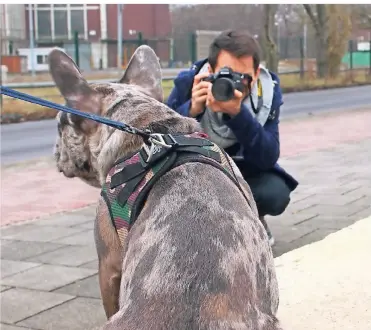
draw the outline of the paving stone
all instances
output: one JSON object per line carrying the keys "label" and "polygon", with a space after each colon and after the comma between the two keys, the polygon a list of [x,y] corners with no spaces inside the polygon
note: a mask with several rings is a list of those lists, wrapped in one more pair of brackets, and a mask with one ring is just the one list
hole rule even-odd
{"label": "paving stone", "polygon": [[34,224],[30,223],[26,223],[28,224],[20,224],[10,225],[6,227],[1,228],[1,235],[2,239],[6,236],[18,234],[22,232],[30,230],[35,228]]}
{"label": "paving stone", "polygon": [[349,205],[358,200],[362,199],[366,196],[361,189],[357,189],[349,192],[345,195],[337,194],[339,193],[327,194],[325,195],[320,193],[316,195],[311,197],[295,203],[295,209],[305,209],[313,205],[327,205],[340,206]]}
{"label": "paving stone", "polygon": [[27,259],[27,261],[36,262],[47,264],[59,265],[72,266],[80,266],[80,265],[91,261],[97,258],[97,253],[94,247],[88,246],[71,246],[61,245],[65,247],[49,252]]}
{"label": "paving stone", "polygon": [[370,194],[363,196],[363,197],[356,200],[348,204],[350,204],[355,205],[361,208],[362,207],[368,208],[366,207],[371,207],[371,191]]}
{"label": "paving stone", "polygon": [[90,276],[97,273],[96,270],[71,267],[48,265],[44,265],[30,269],[18,274],[6,277],[2,280],[2,284],[37,290],[43,290],[47,291],[54,290],[76,281]]}
{"label": "paving stone", "polygon": [[316,224],[316,229],[320,228],[331,229],[335,229],[339,230],[350,225],[354,223],[354,222],[351,217],[343,216],[336,216],[322,215],[322,214],[315,217],[308,221],[308,223],[315,224]]}
{"label": "paving stone", "polygon": [[96,215],[96,211],[97,207],[96,205],[94,205],[78,210],[77,212],[80,214],[88,216],[92,218],[93,219],[95,219]]}
{"label": "paving stone", "polygon": [[23,289],[18,288],[14,288],[1,293],[1,316],[2,322],[11,323],[15,323],[45,310],[74,298],[74,296],[60,293],[54,293]]}
{"label": "paving stone", "polygon": [[[327,216],[349,216],[366,209],[366,207],[358,206],[354,204],[348,204],[350,205],[338,206],[334,207],[333,205],[314,205],[309,207],[305,209],[306,214],[307,213],[315,213]],[[300,213],[305,210],[297,210],[299,211],[296,213]]]}
{"label": "paving stone", "polygon": [[72,300],[20,322],[17,325],[27,326],[45,330],[53,329],[64,330],[83,330],[96,328],[99,329],[106,321],[104,310],[100,299],[86,298],[77,298]]}
{"label": "paving stone", "polygon": [[271,231],[277,241],[282,241],[290,243],[293,241],[297,240],[314,231],[318,228],[317,224],[301,224],[303,225],[293,226],[270,226]]}
{"label": "paving stone", "polygon": [[311,198],[307,198],[300,201],[295,202],[297,203],[289,204],[287,211],[289,211],[293,213],[297,213],[301,211],[305,210],[314,206],[318,204],[316,199]]}
{"label": "paving stone", "polygon": [[286,242],[279,240],[276,237],[276,241],[275,244],[272,248],[272,250],[274,258],[281,256],[281,255],[290,251],[291,251],[291,243]]}
{"label": "paving stone", "polygon": [[279,216],[274,217],[268,216],[266,218],[267,221],[270,226],[282,226],[284,227],[296,225],[305,222],[314,218],[319,214],[315,212],[315,209],[314,212],[304,212],[304,211],[299,213],[295,212],[292,211],[292,207],[289,207],[286,212],[285,212]]}
{"label": "paving stone", "polygon": [[[17,261],[1,259],[1,279],[5,278],[12,275],[25,271],[28,269],[40,266],[40,264],[39,263],[29,262]],[[3,280],[2,280],[2,284],[5,284]]]}
{"label": "paving stone", "polygon": [[14,241],[10,240],[6,240],[2,239],[0,241],[0,250],[1,248],[0,252],[1,252],[3,247],[7,245],[12,243]]}
{"label": "paving stone", "polygon": [[87,268],[91,269],[98,270],[98,259],[97,259],[93,261],[85,264],[80,265],[81,268]]}
{"label": "paving stone", "polygon": [[275,235],[276,239],[276,244],[272,247],[273,254],[275,258],[279,256],[292,250],[300,247],[323,239],[330,234],[338,230],[334,229],[326,229],[320,228],[311,231],[307,233],[296,239],[289,242],[284,240],[283,236]]}
{"label": "paving stone", "polygon": [[[95,246],[94,235],[94,230],[84,230],[84,231],[77,234],[71,235],[67,237],[53,241],[56,243],[66,244],[71,245],[88,245],[93,247]],[[83,230],[81,228],[77,230]]]}
{"label": "paving stone", "polygon": [[367,207],[355,213],[350,216],[351,219],[358,220],[371,216],[371,207]]}
{"label": "paving stone", "polygon": [[84,279],[63,287],[52,292],[54,292],[63,293],[82,297],[95,298],[100,299],[101,297],[99,283],[98,275],[94,275],[94,276]]}
{"label": "paving stone", "polygon": [[92,229],[94,229],[94,223],[95,223],[94,219],[91,219],[90,221],[83,223],[80,224],[73,227],[74,228]]}
{"label": "paving stone", "polygon": [[66,246],[62,244],[58,244],[46,242],[41,242],[19,241],[10,241],[10,243],[3,247],[1,251],[1,257],[5,259],[18,260],[23,260],[43,253],[55,250],[64,246]]}
{"label": "paving stone", "polygon": [[[15,233],[3,236],[2,239],[8,239],[26,241],[30,241],[47,242],[61,238],[70,236],[74,234],[82,231],[84,229],[78,228],[68,228],[52,226],[44,226],[32,225],[32,227],[29,227],[25,230]],[[21,227],[20,225],[16,227]]]}
{"label": "paving stone", "polygon": [[318,229],[313,231],[303,236],[298,239],[291,242],[290,243],[290,251],[311,243],[316,242],[323,239],[330,234],[331,234],[337,231],[336,229],[326,229],[320,228]]}
{"label": "paving stone", "polygon": [[2,323],[0,325],[0,329],[3,330],[34,330],[34,329],[27,327],[21,327],[13,325],[10,325]]}
{"label": "paving stone", "polygon": [[11,288],[12,287],[0,285],[0,292],[6,291],[7,290]]}
{"label": "paving stone", "polygon": [[70,212],[72,213],[69,213],[57,215],[33,222],[33,224],[40,225],[68,227],[77,225],[78,224],[87,223],[85,222],[90,221],[94,222],[94,218],[89,215],[82,214],[80,211],[80,213],[74,212]]}

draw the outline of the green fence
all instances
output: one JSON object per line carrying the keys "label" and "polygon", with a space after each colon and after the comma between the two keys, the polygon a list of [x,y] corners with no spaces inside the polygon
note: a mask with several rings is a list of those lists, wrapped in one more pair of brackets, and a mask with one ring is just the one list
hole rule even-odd
{"label": "green fence", "polygon": [[371,67],[371,52],[367,51],[357,51],[355,52],[350,52],[346,53],[342,60],[342,64],[346,65],[350,68],[364,68]]}

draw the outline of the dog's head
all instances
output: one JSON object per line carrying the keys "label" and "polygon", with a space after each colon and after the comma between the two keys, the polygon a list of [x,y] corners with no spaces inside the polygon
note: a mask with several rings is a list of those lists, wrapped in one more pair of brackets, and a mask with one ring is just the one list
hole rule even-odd
{"label": "dog's head", "polygon": [[[55,49],[48,55],[50,72],[57,87],[69,106],[78,110],[110,118],[143,129],[149,129],[154,132],[163,133],[190,133],[199,129],[197,122],[193,119],[182,117],[162,103],[163,99],[161,69],[157,56],[149,46],[141,46],[134,53],[122,78],[116,83],[89,84],[83,77],[73,60],[61,50]],[[67,177],[78,177],[93,186],[100,187],[109,170],[117,159],[139,148],[143,141],[140,137],[126,133],[96,122],[76,115],[59,112],[57,116],[58,126],[58,134],[54,150],[54,154],[58,169]]]}

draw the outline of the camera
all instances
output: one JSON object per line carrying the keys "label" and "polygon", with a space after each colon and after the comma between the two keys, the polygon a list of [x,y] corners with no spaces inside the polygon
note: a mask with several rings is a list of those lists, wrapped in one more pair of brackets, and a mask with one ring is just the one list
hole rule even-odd
{"label": "camera", "polygon": [[[251,77],[248,75],[235,72],[229,67],[222,67],[220,71],[207,77],[202,79],[202,81],[207,81],[212,83],[212,94],[217,101],[227,101],[231,100],[234,96],[234,90],[236,89],[243,93],[247,87],[249,87],[251,83]],[[247,79],[248,85],[243,82]]]}

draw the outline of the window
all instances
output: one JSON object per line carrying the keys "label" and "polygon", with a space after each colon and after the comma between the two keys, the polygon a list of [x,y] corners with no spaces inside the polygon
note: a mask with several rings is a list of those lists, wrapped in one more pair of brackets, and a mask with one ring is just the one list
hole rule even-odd
{"label": "window", "polygon": [[84,11],[82,10],[71,10],[70,15],[71,13],[71,30],[72,36],[76,30],[78,32],[80,36],[84,36],[84,30],[85,32],[84,25]]}
{"label": "window", "polygon": [[71,5],[63,4],[41,4],[34,7],[36,13],[35,17],[36,33],[36,38],[46,40],[64,40],[73,37],[75,31],[78,31],[79,37],[84,38],[86,33],[85,28],[86,22],[87,24],[86,18],[88,6],[83,4],[69,4]]}
{"label": "window", "polygon": [[38,10],[37,13],[37,22],[38,36],[42,38],[50,37],[52,36],[51,27],[51,11],[49,10]]}
{"label": "window", "polygon": [[55,37],[62,37],[66,38],[68,35],[68,29],[67,10],[65,9],[61,9],[57,10],[54,10],[54,31]]}
{"label": "window", "polygon": [[37,55],[37,64],[47,64],[48,60],[48,55]]}

